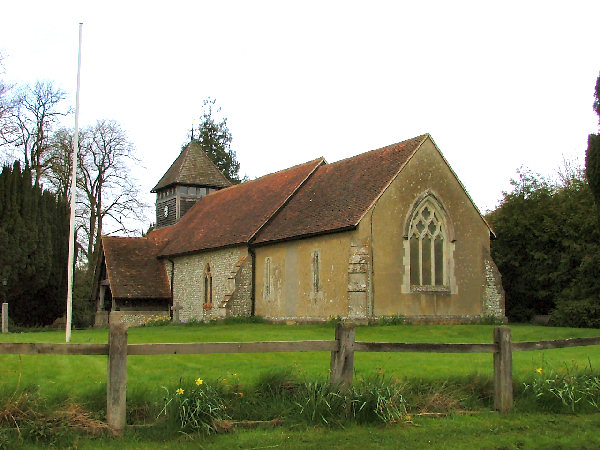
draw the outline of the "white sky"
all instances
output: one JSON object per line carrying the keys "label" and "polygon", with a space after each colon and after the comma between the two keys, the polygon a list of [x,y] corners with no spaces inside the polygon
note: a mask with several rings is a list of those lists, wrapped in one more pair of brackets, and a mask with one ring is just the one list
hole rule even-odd
{"label": "white sky", "polygon": [[598,120],[592,109],[594,87],[600,68],[598,26],[600,1],[532,1],[474,2],[454,1],[341,2],[125,1],[19,1],[3,4],[0,22],[0,50],[4,55],[4,80],[17,83],[51,80],[70,94],[69,101],[75,104],[78,22],[84,22],[80,109],[81,127],[103,118],[117,120],[127,132],[143,165],[134,172],[150,205],[155,199],[149,192],[177,156],[207,95],[215,98],[227,119],[242,173],[252,178],[321,156],[331,162],[429,132],[483,213],[494,208],[518,167],[524,165],[545,175],[555,172],[564,157],[583,161],[588,134],[598,130]]}

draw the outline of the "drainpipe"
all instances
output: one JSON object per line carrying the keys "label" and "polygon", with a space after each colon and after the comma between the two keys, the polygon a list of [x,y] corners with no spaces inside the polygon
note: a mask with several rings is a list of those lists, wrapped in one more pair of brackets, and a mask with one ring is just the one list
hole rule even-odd
{"label": "drainpipe", "polygon": [[248,251],[251,256],[251,284],[252,282],[251,291],[251,316],[255,316],[255,275],[256,271],[255,267],[256,263],[256,255],[253,249],[249,245]]}

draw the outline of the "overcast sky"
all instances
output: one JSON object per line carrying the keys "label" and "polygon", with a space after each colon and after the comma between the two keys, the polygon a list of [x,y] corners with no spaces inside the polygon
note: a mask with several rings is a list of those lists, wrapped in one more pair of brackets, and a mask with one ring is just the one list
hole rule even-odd
{"label": "overcast sky", "polygon": [[398,2],[169,1],[78,1],[74,2],[21,0],[3,4],[0,22],[0,52],[5,56],[3,79],[17,84],[49,79],[69,94],[69,102],[75,105],[78,23],[83,22],[80,122],[82,127],[103,118],[117,120],[127,132],[143,165],[134,171],[149,204],[155,201],[149,192],[177,156],[202,108],[202,100],[211,95],[227,118],[242,173],[253,178],[322,156],[331,162],[429,132],[482,212],[494,208],[521,164],[545,175],[556,171],[564,157],[583,160],[588,134],[598,130],[598,120],[592,109],[594,87],[600,68],[600,46],[597,23],[600,12],[600,1]]}

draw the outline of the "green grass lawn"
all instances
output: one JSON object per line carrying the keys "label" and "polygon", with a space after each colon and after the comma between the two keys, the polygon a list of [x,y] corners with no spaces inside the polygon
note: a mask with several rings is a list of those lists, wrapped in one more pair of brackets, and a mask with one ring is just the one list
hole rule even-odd
{"label": "green grass lawn", "polygon": [[[128,358],[128,392],[133,396],[162,391],[162,386],[176,386],[180,379],[215,379],[231,377],[235,372],[242,383],[252,383],[260,374],[277,369],[290,369],[300,377],[311,379],[326,379],[328,375],[330,354],[326,352],[298,352],[292,353],[181,355],[132,356]],[[105,389],[106,377],[106,356],[56,355],[0,355],[0,392],[9,392],[17,386],[36,386],[43,396],[81,400],[89,398],[90,392]],[[209,326],[174,326],[133,328],[128,331],[128,343],[295,340],[333,339],[335,329],[330,325],[310,325],[242,324],[222,325]],[[358,378],[376,374],[381,369],[386,376],[399,378],[432,380],[457,376],[476,375],[492,377],[492,354],[375,353],[356,352],[355,357],[355,373]],[[396,326],[366,326],[357,328],[356,339],[360,341],[475,343],[492,342],[492,325],[400,325]],[[578,347],[565,349],[513,353],[513,372],[515,379],[523,378],[542,365],[542,360],[552,368],[574,363],[582,367],[600,367],[600,352],[598,347]],[[545,327],[526,325],[512,325],[513,341],[527,341],[600,335],[600,330]],[[64,342],[64,331],[0,334],[0,342]],[[72,337],[72,343],[107,343],[108,330],[74,330]]]}
{"label": "green grass lawn", "polygon": [[263,428],[207,437],[183,435],[165,438],[142,431],[133,431],[124,438],[109,441],[86,439],[78,440],[78,448],[85,449],[101,448],[122,450],[151,448],[162,449],[267,449],[271,448],[284,449],[296,448],[313,449],[335,448],[340,449],[397,449],[401,448],[414,449],[427,448],[438,449],[528,449],[532,448],[553,449],[587,449],[600,447],[600,414],[581,416],[571,416],[544,414],[512,414],[506,416],[488,412],[475,416],[453,416],[440,419],[419,419],[410,424],[387,426],[350,426],[343,429],[330,429],[321,427],[273,428]]}
{"label": "green grass lawn", "polygon": [[[437,448],[587,448],[600,446],[600,414],[578,415],[538,413],[535,404],[520,405],[517,397],[515,412],[506,416],[488,411],[489,400],[464,402],[462,408],[475,408],[474,416],[455,415],[438,419],[415,417],[412,422],[389,426],[349,424],[332,428],[288,423],[276,428],[263,428],[207,437],[174,434],[165,435],[164,429],[129,430],[124,438],[77,438],[79,448],[295,448],[316,448],[325,445],[336,448],[387,448],[431,446]],[[161,404],[165,386],[172,392],[175,388],[199,377],[209,382],[234,380],[244,386],[252,386],[261,376],[274,371],[289,370],[297,379],[327,380],[330,354],[326,352],[132,356],[128,358],[128,404],[129,424],[139,415],[143,421],[156,417],[156,407]],[[55,355],[0,355],[0,405],[12,396],[25,392],[33,392],[52,406],[74,401],[102,416],[105,406],[107,356]],[[435,389],[451,379],[450,386],[476,379],[489,383],[492,378],[492,354],[378,353],[355,353],[355,377],[357,381],[383,373],[389,379],[394,378]],[[202,326],[166,326],[128,329],[129,343],[176,342],[306,340],[334,339],[334,327],[329,325],[219,324]],[[444,326],[426,325],[394,325],[357,327],[356,340],[373,341],[463,343],[491,343],[493,326],[484,325]],[[597,346],[513,353],[515,387],[531,378],[539,367],[560,369],[563,365],[600,368],[600,353]],[[512,325],[513,342],[599,336],[600,330]],[[0,342],[64,342],[64,331],[0,334]],[[73,331],[72,343],[107,343],[108,330]],[[454,390],[449,396],[466,394]]]}

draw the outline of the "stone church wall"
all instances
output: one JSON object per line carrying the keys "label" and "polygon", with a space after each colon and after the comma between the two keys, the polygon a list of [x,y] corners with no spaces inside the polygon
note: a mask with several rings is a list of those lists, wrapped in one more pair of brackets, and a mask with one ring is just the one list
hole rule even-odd
{"label": "stone church wall", "polygon": [[[393,181],[374,206],[372,212],[365,217],[372,217],[372,233],[374,285],[374,317],[398,313],[407,317],[439,320],[445,318],[475,320],[484,315],[504,316],[504,300],[501,285],[494,275],[490,252],[490,230],[440,153],[431,141],[427,141],[406,165],[397,179]],[[407,225],[417,203],[430,195],[443,207],[447,235],[445,257],[446,279],[444,285],[436,289],[411,285],[408,237]]]}
{"label": "stone church wall", "polygon": [[[239,260],[245,256],[247,261],[249,257],[246,247],[233,247],[173,258],[174,264],[173,301],[181,306],[180,319],[184,323],[192,319],[199,320],[224,317],[226,311],[219,306],[224,302],[226,296],[232,292],[231,274]],[[212,309],[204,309],[204,275],[207,264],[209,263],[212,277]],[[249,304],[251,287],[241,291],[235,303],[235,310],[242,310],[243,296],[242,291],[247,292],[248,298],[244,300]],[[171,277],[171,261],[164,260],[169,278]]]}
{"label": "stone church wall", "polygon": [[[276,321],[294,320],[309,321],[321,321],[333,316],[348,317],[349,313],[348,297],[349,283],[349,261],[351,250],[351,239],[355,232],[350,231],[279,243],[256,248],[255,294],[256,298],[255,314]],[[315,263],[318,259],[318,273],[315,277]]]}
{"label": "stone church wall", "polygon": [[497,317],[503,317],[505,309],[505,295],[501,280],[501,275],[491,256],[485,260],[485,276],[486,282],[483,300],[483,314],[485,315]]}

